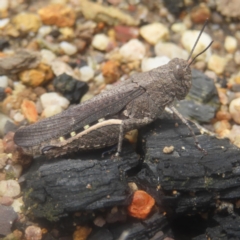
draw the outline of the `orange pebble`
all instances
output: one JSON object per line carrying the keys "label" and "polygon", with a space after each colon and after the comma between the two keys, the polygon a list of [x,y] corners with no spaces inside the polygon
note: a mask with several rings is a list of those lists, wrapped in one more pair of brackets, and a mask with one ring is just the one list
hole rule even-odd
{"label": "orange pebble", "polygon": [[24,99],[22,105],[21,103],[21,108],[24,115],[28,120],[30,122],[36,122],[38,117],[38,114],[36,108],[35,103],[26,99]]}
{"label": "orange pebble", "polygon": [[139,190],[135,192],[133,196],[132,203],[129,205],[128,210],[129,215],[140,219],[144,219],[147,217],[155,203],[155,200],[149,194],[144,191],[140,190]]}
{"label": "orange pebble", "polygon": [[108,61],[102,65],[102,73],[105,78],[105,83],[108,84],[112,83],[117,81],[120,75],[119,68],[118,69],[119,64],[117,62],[113,61],[109,60],[111,61]]}
{"label": "orange pebble", "polygon": [[230,118],[232,118],[230,113],[226,111],[221,111],[221,110],[216,113],[216,118],[219,120],[227,120],[228,121],[232,119]]}

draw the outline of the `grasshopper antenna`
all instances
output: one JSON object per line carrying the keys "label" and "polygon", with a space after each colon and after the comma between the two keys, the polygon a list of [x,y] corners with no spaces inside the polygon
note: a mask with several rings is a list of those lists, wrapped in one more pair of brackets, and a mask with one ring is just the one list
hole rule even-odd
{"label": "grasshopper antenna", "polygon": [[195,61],[198,56],[202,54],[208,49],[209,49],[210,45],[211,46],[213,42],[212,40],[209,45],[201,52],[196,55],[192,60],[192,61],[189,62],[186,68],[187,68]]}
{"label": "grasshopper antenna", "polygon": [[213,41],[211,41],[211,43],[201,52],[194,57],[193,60],[189,62],[190,58],[192,57],[193,53],[198,42],[208,22],[208,19],[207,19],[204,24],[200,32],[196,41],[195,42],[193,47],[187,60],[188,63],[189,61],[188,65],[186,66],[188,67],[194,62],[197,57],[203,53],[212,45]]}
{"label": "grasshopper antenna", "polygon": [[208,19],[205,20],[207,21],[205,21],[203,26],[200,32],[196,41],[195,42],[193,47],[187,60],[187,63],[189,61],[192,56],[192,55],[199,40],[208,22]]}

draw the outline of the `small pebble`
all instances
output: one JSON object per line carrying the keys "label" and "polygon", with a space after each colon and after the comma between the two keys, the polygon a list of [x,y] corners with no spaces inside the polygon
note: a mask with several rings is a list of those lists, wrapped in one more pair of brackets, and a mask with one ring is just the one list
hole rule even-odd
{"label": "small pebble", "polygon": [[103,77],[102,73],[94,77],[94,83],[97,85],[95,86],[99,86],[105,83],[104,77]]}
{"label": "small pebble", "polygon": [[237,47],[237,39],[231,36],[226,36],[225,40],[224,45],[225,48],[228,53],[234,53],[236,51]]}
{"label": "small pebble", "polygon": [[3,169],[6,165],[8,159],[8,155],[5,153],[0,153],[0,169]]}
{"label": "small pebble", "polygon": [[167,40],[169,37],[169,31],[167,27],[163,24],[156,22],[157,23],[153,23],[146,25],[145,25],[140,28],[140,35],[149,43],[154,45],[155,44],[159,41],[162,40]]}
{"label": "small pebble", "polygon": [[0,19],[0,29],[2,29],[7,26],[7,25],[10,21],[10,19],[8,18],[3,18],[5,19]]}
{"label": "small pebble", "polygon": [[73,9],[69,7],[65,4],[50,4],[45,7],[41,8],[38,12],[39,15],[43,23],[47,25],[55,25],[59,27],[71,27],[73,26],[75,22],[76,16],[74,9]]}
{"label": "small pebble", "polygon": [[1,0],[0,3],[0,11],[7,11],[8,8],[10,3],[9,0]]}
{"label": "small pebble", "polygon": [[25,236],[26,240],[41,240],[42,238],[42,233],[41,228],[40,228],[36,226],[28,226],[25,230]]}
{"label": "small pebble", "polygon": [[95,218],[93,222],[94,222],[95,225],[99,227],[103,227],[106,223],[105,219],[102,217],[99,216]]}
{"label": "small pebble", "polygon": [[134,192],[138,190],[138,187],[135,182],[129,182],[128,185],[131,190],[131,192]]}
{"label": "small pebble", "polygon": [[171,59],[175,58],[186,59],[187,59],[189,55],[187,51],[181,48],[175,44],[173,43],[158,42],[155,46],[154,49],[156,55],[159,56],[166,56]]}
{"label": "small pebble", "polygon": [[41,26],[38,30],[38,37],[44,37],[49,34],[50,34],[51,30],[52,32],[52,28],[53,27],[49,26],[43,25],[45,26]]}
{"label": "small pebble", "polygon": [[13,164],[15,165],[10,165],[10,168],[7,170],[11,170],[12,173],[14,173],[15,178],[19,178],[21,175],[23,168],[23,166],[19,164]]}
{"label": "small pebble", "polygon": [[234,144],[238,147],[240,148],[240,126],[235,124],[232,127],[232,128],[227,136],[231,141]]}
{"label": "small pebble", "polygon": [[168,154],[172,153],[174,150],[174,146],[165,146],[163,149],[163,153]]}
{"label": "small pebble", "polygon": [[146,58],[143,59],[141,64],[141,68],[143,72],[149,71],[157,67],[167,64],[170,60],[168,57],[162,56],[162,57]]}
{"label": "small pebble", "polygon": [[202,3],[192,9],[190,14],[191,18],[191,19],[193,22],[194,23],[198,23],[202,24],[207,20],[205,19],[210,19],[211,17],[211,11],[205,3]]}
{"label": "small pebble", "polygon": [[[200,31],[194,30],[188,30],[184,32],[181,38],[181,42],[185,49],[190,53],[195,43],[197,38],[199,35]],[[210,36],[207,33],[203,32],[199,41],[195,48],[193,56],[197,55],[199,53],[205,49],[209,45],[212,40]],[[206,61],[211,55],[211,49],[209,48],[206,52],[200,55],[197,59],[200,60],[204,60]]]}
{"label": "small pebble", "polygon": [[11,180],[6,180],[0,181],[0,196],[2,196],[13,197],[13,198],[19,195],[20,193],[20,187],[17,181],[15,180],[13,180],[9,179]]}
{"label": "small pebble", "polygon": [[55,75],[58,76],[65,73],[75,78],[79,79],[79,76],[77,76],[71,67],[66,63],[59,60],[54,60],[51,64],[52,70]]}
{"label": "small pebble", "polygon": [[7,122],[8,121],[12,122],[12,119],[5,115],[1,113],[0,114],[0,136],[3,136],[4,135],[4,131],[5,125]]}
{"label": "small pebble", "polygon": [[139,29],[135,27],[125,26],[119,25],[114,27],[116,40],[122,42],[126,42],[134,38],[138,38],[139,34]]}
{"label": "small pebble", "polygon": [[231,129],[231,124],[226,120],[220,120],[222,121],[218,121],[213,125],[214,131],[222,137],[224,137],[228,134],[230,129]]}
{"label": "small pebble", "polygon": [[20,213],[22,212],[22,208],[24,203],[23,204],[23,200],[22,197],[20,197],[16,199],[15,198],[11,206],[13,208],[15,212]]}
{"label": "small pebble", "polygon": [[142,60],[144,57],[146,53],[146,51],[145,47],[142,42],[136,39],[132,39],[121,47],[119,51],[123,59],[123,61],[129,62],[138,60]]}
{"label": "small pebble", "polygon": [[219,120],[225,120],[230,121],[232,117],[230,113],[225,110],[226,111],[222,110],[219,110],[216,114],[216,118]]}
{"label": "small pebble", "polygon": [[60,43],[60,47],[64,52],[65,54],[70,55],[70,56],[75,54],[76,52],[77,54],[77,47],[74,45],[65,41],[63,41]]}
{"label": "small pebble", "polygon": [[41,22],[38,15],[30,13],[20,13],[13,17],[12,22],[16,28],[20,31],[24,33],[35,32],[37,32],[41,25]]}
{"label": "small pebble", "polygon": [[2,76],[0,76],[0,87],[5,88],[8,86],[8,77],[4,75]]}
{"label": "small pebble", "polygon": [[26,85],[33,87],[36,87],[44,84],[51,80],[53,78],[53,74],[52,70],[50,66],[43,63],[40,63],[36,69],[29,69],[22,71],[19,75],[20,80]]}
{"label": "small pebble", "polygon": [[59,31],[62,36],[61,37],[64,41],[64,39],[68,40],[66,39],[71,39],[75,37],[74,33],[73,28],[67,27],[62,27],[64,28],[60,28]]}
{"label": "small pebble", "polygon": [[62,107],[58,105],[51,105],[47,107],[43,110],[43,111],[41,115],[46,118],[53,116],[63,111]]}
{"label": "small pebble", "polygon": [[24,99],[21,105],[21,109],[23,114],[30,123],[35,123],[37,121],[38,117],[38,115],[35,103],[32,101],[25,99]]}
{"label": "small pebble", "polygon": [[91,67],[87,66],[84,66],[79,69],[81,76],[81,80],[86,82],[93,78],[94,76],[94,71]]}
{"label": "small pebble", "polygon": [[235,52],[234,56],[234,60],[237,65],[240,65],[240,51],[239,50]]}
{"label": "small pebble", "polygon": [[14,201],[13,198],[4,196],[5,197],[1,197],[0,200],[0,204],[6,206],[10,206],[13,202]]}
{"label": "small pebble", "polygon": [[115,61],[110,60],[102,64],[101,68],[103,77],[104,77],[105,81],[106,84],[110,84],[116,82],[119,78],[120,76],[119,63]]}
{"label": "small pebble", "polygon": [[[11,229],[12,225],[17,218],[18,216],[15,211],[14,211],[12,207],[8,206],[6,206],[0,205],[0,234],[1,236],[5,236],[11,233],[12,232]],[[13,239],[12,237],[11,239]]]}
{"label": "small pebble", "polygon": [[227,62],[226,62],[225,58],[215,54],[212,54],[208,62],[208,68],[213,71],[217,74],[221,74],[223,73]]}
{"label": "small pebble", "polygon": [[13,117],[13,120],[19,123],[23,121],[25,119],[23,114],[19,113],[21,112],[16,112]]}
{"label": "small pebble", "polygon": [[63,109],[66,109],[69,105],[69,101],[65,98],[54,92],[50,92],[52,93],[45,93],[40,96],[40,99],[43,109],[46,109],[47,107],[55,105],[55,106],[59,106]]}
{"label": "small pebble", "polygon": [[187,30],[187,28],[185,24],[181,22],[179,23],[175,23],[171,26],[171,30],[176,33],[181,33]]}
{"label": "small pebble", "polygon": [[56,59],[56,55],[51,51],[46,49],[42,49],[41,51],[41,55],[42,59],[41,57],[41,62],[47,64],[47,65],[51,65],[52,62],[54,62],[52,61]]}
{"label": "small pebble", "polygon": [[240,124],[240,98],[237,98],[233,100],[230,103],[229,107],[229,111],[234,121],[238,124]]}
{"label": "small pebble", "polygon": [[92,228],[85,226],[77,226],[76,229],[73,234],[73,240],[87,240],[88,236],[92,231]]}
{"label": "small pebble", "polygon": [[92,46],[98,50],[102,51],[106,51],[110,43],[110,40],[108,36],[104,34],[96,34],[93,38],[92,42]]}

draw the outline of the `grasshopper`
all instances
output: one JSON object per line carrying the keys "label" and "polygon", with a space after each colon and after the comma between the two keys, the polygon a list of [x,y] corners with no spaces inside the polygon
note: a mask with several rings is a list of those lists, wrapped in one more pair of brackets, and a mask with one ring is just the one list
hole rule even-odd
{"label": "grasshopper", "polygon": [[73,152],[81,150],[87,150],[103,148],[118,143],[117,150],[117,155],[121,152],[124,135],[131,130],[140,128],[152,122],[164,111],[165,107],[170,108],[189,128],[194,138],[197,148],[203,151],[191,127],[186,120],[172,105],[174,99],[181,100],[185,98],[191,86],[191,71],[190,66],[195,59],[209,48],[212,43],[212,41],[206,49],[194,57],[192,61],[189,61],[204,29],[207,23],[206,21],[197,39],[187,60],[176,58],[172,59],[168,64],[158,67],[148,72],[140,73],[133,75],[127,80],[108,91],[104,92],[81,104],[72,107],[54,116],[50,117],[31,125],[18,129],[15,134],[14,139],[15,143],[22,148],[27,153],[33,155],[46,155],[50,157],[55,157],[63,155],[69,152]]}

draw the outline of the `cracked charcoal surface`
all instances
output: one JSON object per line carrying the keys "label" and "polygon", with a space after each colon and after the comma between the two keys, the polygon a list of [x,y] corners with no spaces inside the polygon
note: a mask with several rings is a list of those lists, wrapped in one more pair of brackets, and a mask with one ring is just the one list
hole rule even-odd
{"label": "cracked charcoal surface", "polygon": [[[144,190],[154,197],[161,211],[166,211],[168,219],[162,220],[162,215],[155,211],[156,221],[163,221],[157,229],[143,224],[139,220],[128,218],[126,223],[118,224],[110,224],[100,229],[95,226],[89,238],[93,240],[100,234],[108,239],[117,239],[121,231],[132,229],[128,239],[149,239],[158,232],[163,230],[169,224],[169,229],[176,233],[175,221],[184,223],[184,217],[190,218],[187,228],[182,227],[183,236],[199,237],[195,240],[202,239],[204,233],[224,233],[227,238],[233,233],[238,237],[239,229],[232,230],[231,225],[223,227],[224,218],[232,217],[227,213],[219,219],[214,219],[217,201],[232,202],[240,198],[239,166],[240,162],[239,155],[240,149],[230,143],[225,139],[221,140],[207,135],[199,135],[199,130],[193,127],[198,139],[203,148],[207,150],[209,155],[205,155],[195,147],[193,140],[186,126],[178,122],[179,126],[175,126],[176,120],[165,119],[157,121],[141,130],[142,143],[140,147],[145,153],[143,165],[132,149],[126,143],[121,161],[109,158],[101,159],[98,151],[91,154],[80,155],[74,159],[50,160],[36,159],[25,177],[26,178],[24,192],[26,207],[30,207],[37,203],[29,215],[36,217],[43,217],[53,221],[76,211],[96,210],[115,206],[126,206],[130,203],[131,195],[127,182],[135,182],[139,188]],[[201,218],[202,223],[195,226],[191,219],[199,216],[199,212],[209,212],[209,227],[207,229],[207,222]],[[174,145],[174,152],[170,154],[163,154],[162,148]],[[191,235],[191,227],[199,229]],[[88,183],[92,183],[92,189],[85,188]],[[214,221],[214,227],[210,224]],[[71,195],[71,202],[68,196]]]}
{"label": "cracked charcoal surface", "polygon": [[[142,170],[138,173],[137,180],[146,190],[151,189],[151,194],[154,194],[159,203],[168,207],[175,213],[180,214],[194,213],[200,210],[206,210],[215,206],[215,200],[232,200],[240,197],[239,165],[240,161],[239,157],[240,149],[233,145],[226,139],[219,139],[205,135],[199,135],[199,131],[195,128],[198,140],[202,146],[209,154],[205,155],[195,147],[193,139],[186,126],[179,123],[180,127],[175,127],[175,121],[171,120],[159,121],[152,123],[150,132],[146,127],[142,132],[144,141],[143,146],[145,153],[145,164]],[[174,152],[170,154],[164,154],[162,150],[165,146],[169,146],[174,145]],[[159,185],[166,195],[160,197],[160,193],[154,189]],[[171,194],[173,190],[177,191],[176,195]]]}
{"label": "cracked charcoal surface", "polygon": [[56,220],[60,217],[70,212],[77,211],[94,210],[106,207],[112,207],[118,205],[125,205],[129,203],[130,192],[125,177],[126,171],[138,166],[138,157],[131,149],[123,154],[123,160],[113,159],[109,158],[101,159],[101,154],[93,155],[89,154],[77,159],[66,159],[47,160],[42,158],[36,159],[25,177],[26,181],[24,190],[25,194],[24,201],[27,207],[31,207],[37,202],[37,207],[33,208],[32,214],[36,217],[43,217],[51,220]]}

